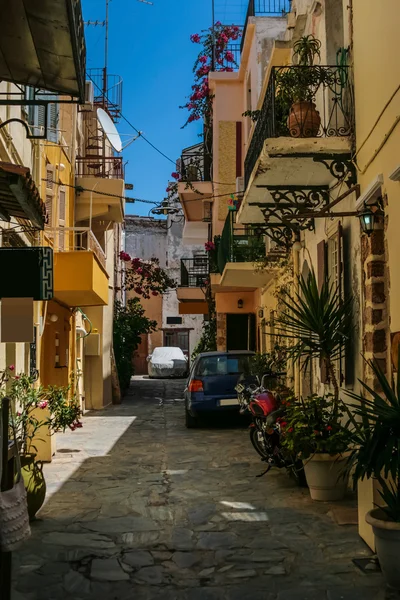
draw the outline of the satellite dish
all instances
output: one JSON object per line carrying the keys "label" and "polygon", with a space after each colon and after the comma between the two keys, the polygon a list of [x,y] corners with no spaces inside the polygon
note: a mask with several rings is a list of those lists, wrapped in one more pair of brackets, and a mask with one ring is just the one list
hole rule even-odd
{"label": "satellite dish", "polygon": [[112,120],[105,110],[99,108],[97,111],[97,119],[100,126],[114,150],[117,152],[121,152],[123,148],[121,139],[117,130]]}

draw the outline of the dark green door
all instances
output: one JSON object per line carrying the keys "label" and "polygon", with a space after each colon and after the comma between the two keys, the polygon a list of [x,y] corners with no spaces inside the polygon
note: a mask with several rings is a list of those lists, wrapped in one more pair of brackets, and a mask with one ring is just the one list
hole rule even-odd
{"label": "dark green door", "polygon": [[255,351],[256,339],[255,314],[227,314],[227,351],[236,350],[248,350]]}

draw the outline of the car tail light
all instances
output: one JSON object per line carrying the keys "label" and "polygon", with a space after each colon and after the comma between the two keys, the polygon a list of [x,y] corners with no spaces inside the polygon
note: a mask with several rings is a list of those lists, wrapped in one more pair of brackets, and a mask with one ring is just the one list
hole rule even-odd
{"label": "car tail light", "polygon": [[189,384],[188,389],[189,392],[202,392],[203,390],[203,383],[201,380],[197,380],[193,379]]}

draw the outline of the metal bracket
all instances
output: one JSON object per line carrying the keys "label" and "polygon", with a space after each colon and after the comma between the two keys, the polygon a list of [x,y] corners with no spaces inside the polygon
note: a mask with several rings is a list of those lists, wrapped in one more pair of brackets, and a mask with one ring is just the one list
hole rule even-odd
{"label": "metal bracket", "polygon": [[26,131],[26,135],[27,139],[47,139],[47,126],[48,106],[44,104],[45,115],[45,119],[44,132],[42,135],[38,135],[32,134],[30,128],[26,122],[21,119],[17,118],[11,118],[5,121],[0,124],[0,129],[6,126],[12,122],[17,122],[23,125]]}
{"label": "metal bracket", "polygon": [[350,188],[357,184],[357,175],[356,168],[349,154],[344,154],[340,155],[336,154],[329,154],[327,155],[315,155],[313,158],[314,162],[318,162],[324,164],[329,171],[333,178],[337,179],[337,181],[344,182]]}

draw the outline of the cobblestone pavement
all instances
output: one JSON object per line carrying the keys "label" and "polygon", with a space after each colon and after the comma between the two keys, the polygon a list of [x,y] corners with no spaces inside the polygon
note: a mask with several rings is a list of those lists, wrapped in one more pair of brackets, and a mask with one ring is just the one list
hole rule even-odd
{"label": "cobblestone pavement", "polygon": [[257,478],[263,467],[250,444],[246,427],[206,427],[194,430],[185,430],[182,397],[183,382],[135,378],[125,404],[86,416],[82,430],[58,436],[58,451],[53,463],[45,467],[49,499],[32,526],[33,536],[14,558],[14,600],[153,600],[380,600],[386,597],[380,573],[364,574],[353,565],[352,558],[369,556],[370,552],[359,538],[355,526],[337,526],[329,514],[332,505],[311,502],[307,490],[298,489],[285,473],[272,471],[264,477]]}

